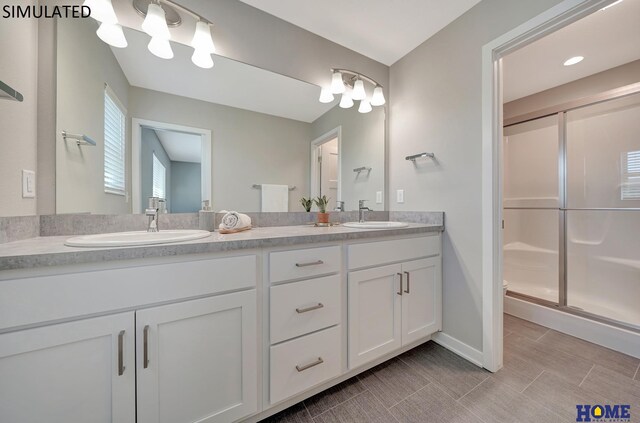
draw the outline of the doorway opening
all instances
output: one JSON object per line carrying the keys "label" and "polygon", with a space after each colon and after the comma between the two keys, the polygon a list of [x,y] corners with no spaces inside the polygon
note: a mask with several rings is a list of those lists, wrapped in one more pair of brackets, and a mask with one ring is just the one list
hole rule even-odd
{"label": "doorway opening", "polygon": [[337,127],[311,142],[311,188],[310,190],[312,198],[320,196],[327,196],[329,199],[327,210],[335,210],[339,201],[342,201],[341,194],[341,127]]}

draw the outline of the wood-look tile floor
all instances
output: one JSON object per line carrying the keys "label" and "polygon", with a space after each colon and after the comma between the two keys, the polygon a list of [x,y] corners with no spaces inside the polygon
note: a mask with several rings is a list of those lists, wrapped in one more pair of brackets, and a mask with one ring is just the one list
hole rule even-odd
{"label": "wood-look tile floor", "polygon": [[479,368],[433,342],[424,344],[269,418],[265,422],[301,423],[366,422],[386,423],[449,422],[507,423],[526,422],[576,422],[576,404],[631,404],[631,422],[640,421],[640,360],[505,314],[504,319],[504,368],[494,374]]}

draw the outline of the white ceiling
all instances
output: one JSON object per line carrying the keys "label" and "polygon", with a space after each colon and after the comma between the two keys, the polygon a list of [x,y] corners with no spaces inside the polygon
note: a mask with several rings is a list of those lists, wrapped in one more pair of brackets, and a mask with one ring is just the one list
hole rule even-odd
{"label": "white ceiling", "polygon": [[214,67],[210,69],[202,69],[191,63],[192,48],[176,42],[171,42],[175,57],[170,60],[161,59],[151,54],[147,48],[149,36],[144,33],[125,27],[125,35],[129,45],[123,49],[115,48],[111,49],[131,85],[148,89],[281,117],[307,122],[312,122],[334,106],[334,103],[323,104],[318,101],[320,90],[318,86],[239,62],[220,56],[214,56]]}
{"label": "white ceiling", "polygon": [[[504,101],[508,102],[600,72],[635,60],[640,59],[640,0],[625,0],[607,9],[598,11],[507,56],[503,60],[504,80],[503,78]],[[584,60],[576,65],[565,67],[563,61],[574,56],[584,56]]]}
{"label": "white ceiling", "polygon": [[199,135],[172,131],[160,130],[155,129],[154,131],[156,134],[171,161],[175,161],[197,163],[201,162],[202,149],[201,144],[201,136]]}
{"label": "white ceiling", "polygon": [[325,0],[312,2],[297,0],[240,0],[245,3],[380,62],[390,66],[472,7],[481,0]]}

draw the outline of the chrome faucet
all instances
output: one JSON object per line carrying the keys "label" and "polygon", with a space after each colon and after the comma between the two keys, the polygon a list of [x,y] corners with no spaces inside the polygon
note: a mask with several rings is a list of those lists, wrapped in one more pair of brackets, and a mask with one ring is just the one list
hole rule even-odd
{"label": "chrome faucet", "polygon": [[364,223],[365,219],[365,211],[371,211],[371,209],[365,206],[364,205],[365,201],[368,201],[366,200],[359,200],[359,206],[358,213],[359,211],[358,220],[360,223]]}
{"label": "chrome faucet", "polygon": [[343,212],[344,212],[344,201],[338,201],[336,202],[336,206],[334,210],[334,211]]}
{"label": "chrome faucet", "polygon": [[147,232],[158,232],[159,230],[158,220],[160,212],[160,197],[148,197],[148,206],[145,213],[148,218],[148,223]]}

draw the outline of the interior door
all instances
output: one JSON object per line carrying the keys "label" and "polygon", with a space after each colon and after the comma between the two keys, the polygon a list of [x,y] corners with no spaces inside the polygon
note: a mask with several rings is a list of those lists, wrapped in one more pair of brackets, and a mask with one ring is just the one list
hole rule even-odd
{"label": "interior door", "polygon": [[401,309],[402,305],[400,279],[401,265],[397,264],[358,271],[350,272],[348,276],[349,319],[349,367],[354,368],[401,347]]}
{"label": "interior door", "polygon": [[402,310],[402,346],[421,339],[441,330],[441,306],[442,302],[441,273],[441,256],[407,262],[402,265],[403,281]]}
{"label": "interior door", "polygon": [[336,201],[338,198],[338,139],[336,138],[325,143],[320,146],[320,195],[326,195],[330,200],[327,206],[327,210],[333,210],[336,206]]}
{"label": "interior door", "polygon": [[82,422],[109,423],[113,422],[134,423],[135,417],[134,313],[130,312],[14,332],[0,335],[0,420],[4,423],[59,423]]}
{"label": "interior door", "polygon": [[138,395],[138,422],[147,423],[169,422],[174,423],[201,422],[206,423],[235,421],[257,411],[257,362],[256,297],[255,290],[241,292],[156,307],[136,312]]}

